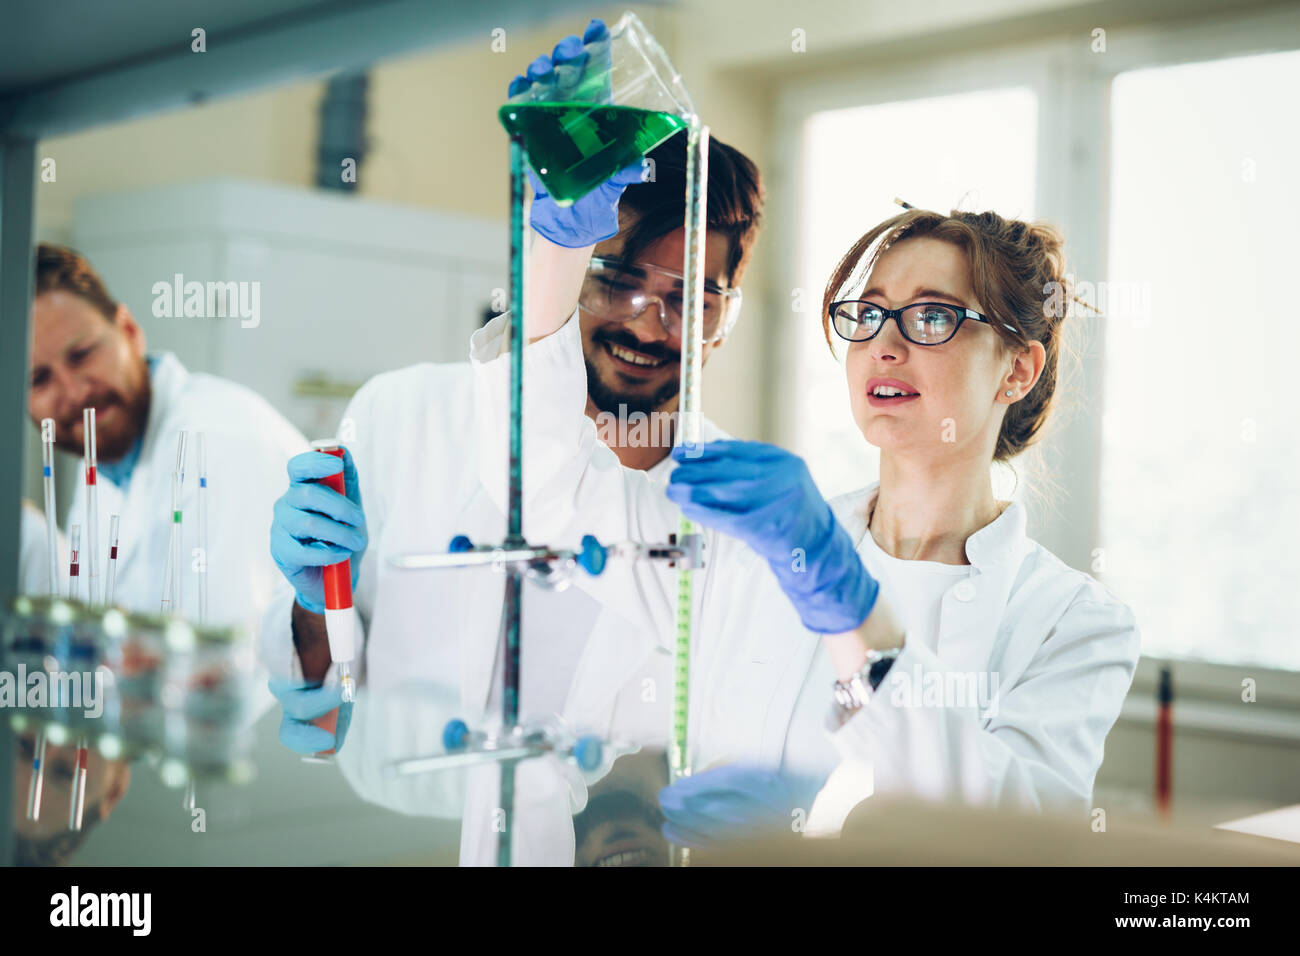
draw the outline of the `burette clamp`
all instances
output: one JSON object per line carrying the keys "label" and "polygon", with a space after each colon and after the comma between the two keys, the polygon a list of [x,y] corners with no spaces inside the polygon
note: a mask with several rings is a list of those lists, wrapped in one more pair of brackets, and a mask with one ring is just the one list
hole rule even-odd
{"label": "burette clamp", "polygon": [[529,544],[521,539],[497,544],[475,544],[466,535],[457,535],[452,539],[446,552],[411,552],[395,555],[388,560],[392,567],[404,570],[421,570],[478,567],[489,567],[496,571],[516,570],[527,572],[530,577],[566,570],[577,564],[595,575],[603,568],[599,548],[587,545],[585,538],[582,550],[561,549]]}
{"label": "burette clamp", "polygon": [[552,728],[515,726],[498,731],[473,731],[464,720],[457,718],[448,722],[442,731],[444,753],[395,761],[386,768],[388,776],[405,776],[463,768],[488,763],[513,763],[552,754],[562,759],[571,760],[580,770],[590,773],[598,770],[606,761],[616,759],[619,754],[629,750],[626,746],[606,742],[596,735],[574,736]]}
{"label": "burette clamp", "polygon": [[669,567],[675,567],[681,569],[698,569],[704,567],[704,539],[702,534],[698,532],[692,532],[684,535],[672,534],[669,538],[670,545],[679,549],[681,556],[669,562]]}
{"label": "burette clamp", "polygon": [[593,576],[603,572],[609,552],[590,535],[584,537],[580,549],[560,549],[530,544],[520,538],[489,545],[475,544],[465,535],[457,535],[451,540],[447,551],[427,553],[412,552],[395,555],[388,560],[392,567],[404,570],[415,570],[486,567],[498,572],[519,572],[541,587],[557,591],[567,589],[575,568],[580,567]]}
{"label": "burette clamp", "polygon": [[452,539],[446,552],[412,552],[395,555],[389,559],[390,566],[403,570],[420,570],[477,567],[489,567],[496,571],[516,569],[525,572],[529,578],[545,583],[577,565],[591,576],[598,576],[605,570],[610,559],[664,561],[671,568],[696,569],[704,567],[704,539],[701,533],[694,532],[684,535],[671,534],[666,543],[623,542],[603,544],[593,535],[584,535],[578,549],[558,549],[518,542],[495,545],[474,544],[466,535],[457,535]]}
{"label": "burette clamp", "polygon": [[685,535],[671,534],[666,544],[634,542],[622,542],[603,545],[592,535],[586,535],[582,540],[582,549],[576,557],[577,563],[594,576],[600,574],[610,559],[640,560],[665,562],[669,568],[696,569],[704,567],[704,540],[702,534],[695,532]]}

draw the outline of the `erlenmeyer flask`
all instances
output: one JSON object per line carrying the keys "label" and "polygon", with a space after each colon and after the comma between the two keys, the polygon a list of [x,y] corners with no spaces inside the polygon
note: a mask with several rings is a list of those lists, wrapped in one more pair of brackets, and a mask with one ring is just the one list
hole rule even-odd
{"label": "erlenmeyer flask", "polygon": [[693,103],[665,52],[636,16],[629,12],[610,30],[608,39],[585,44],[586,62],[580,66],[565,64],[510,99],[499,111],[499,118],[507,131],[522,138],[529,163],[558,206],[568,205],[605,181],[617,171],[633,163],[689,123],[694,114]]}

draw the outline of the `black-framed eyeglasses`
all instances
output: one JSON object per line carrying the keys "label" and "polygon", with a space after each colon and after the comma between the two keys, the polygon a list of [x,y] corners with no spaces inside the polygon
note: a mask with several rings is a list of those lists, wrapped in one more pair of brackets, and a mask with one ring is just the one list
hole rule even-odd
{"label": "black-framed eyeglasses", "polygon": [[[629,321],[637,317],[647,308],[654,306],[666,331],[674,337],[680,337],[682,329],[683,276],[679,273],[647,263],[624,263],[620,260],[592,257],[580,294],[579,303],[589,313],[605,319]],[[703,341],[707,344],[715,342],[729,334],[738,319],[742,297],[740,288],[719,286],[707,279],[704,283],[703,308]]]}
{"label": "black-framed eyeglasses", "polygon": [[[889,310],[864,300],[839,300],[828,306],[831,323],[837,335],[850,342],[866,341],[876,337],[888,319],[894,319],[905,339],[914,344],[925,346],[939,345],[951,340],[963,322],[968,319],[991,325],[994,321],[974,310],[944,303],[928,302],[916,303],[897,310]],[[1018,332],[1016,328],[1006,323],[1000,323],[1007,329]]]}

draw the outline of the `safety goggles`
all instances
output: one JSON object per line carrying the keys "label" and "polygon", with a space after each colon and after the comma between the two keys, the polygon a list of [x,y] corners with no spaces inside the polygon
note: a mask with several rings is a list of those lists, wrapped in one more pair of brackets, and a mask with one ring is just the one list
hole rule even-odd
{"label": "safety goggles", "polygon": [[[851,342],[866,341],[875,337],[889,319],[894,319],[903,337],[911,343],[924,346],[940,345],[952,339],[963,322],[968,319],[991,325],[994,321],[974,310],[942,303],[917,303],[898,310],[889,310],[864,300],[842,300],[831,303],[829,310],[832,327],[841,338]],[[1000,323],[1007,329],[1017,333],[1017,328],[1006,323]]]}
{"label": "safety goggles", "polygon": [[[684,280],[682,274],[646,263],[624,263],[618,260],[592,257],[581,290],[579,303],[582,308],[598,318],[617,321],[630,321],[652,306],[656,308],[661,323],[670,336],[680,339],[682,331],[683,292]],[[738,318],[741,304],[741,289],[724,288],[711,281],[705,280],[703,299],[703,340],[705,344],[717,342],[729,334]]]}

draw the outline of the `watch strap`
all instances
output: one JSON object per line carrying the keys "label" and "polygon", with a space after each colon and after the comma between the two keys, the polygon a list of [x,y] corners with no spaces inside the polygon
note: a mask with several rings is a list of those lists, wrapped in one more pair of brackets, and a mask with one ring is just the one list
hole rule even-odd
{"label": "watch strap", "polygon": [[903,648],[892,648],[884,651],[869,649],[863,666],[846,680],[834,682],[833,688],[836,702],[844,716],[849,716],[867,703],[886,675]]}

